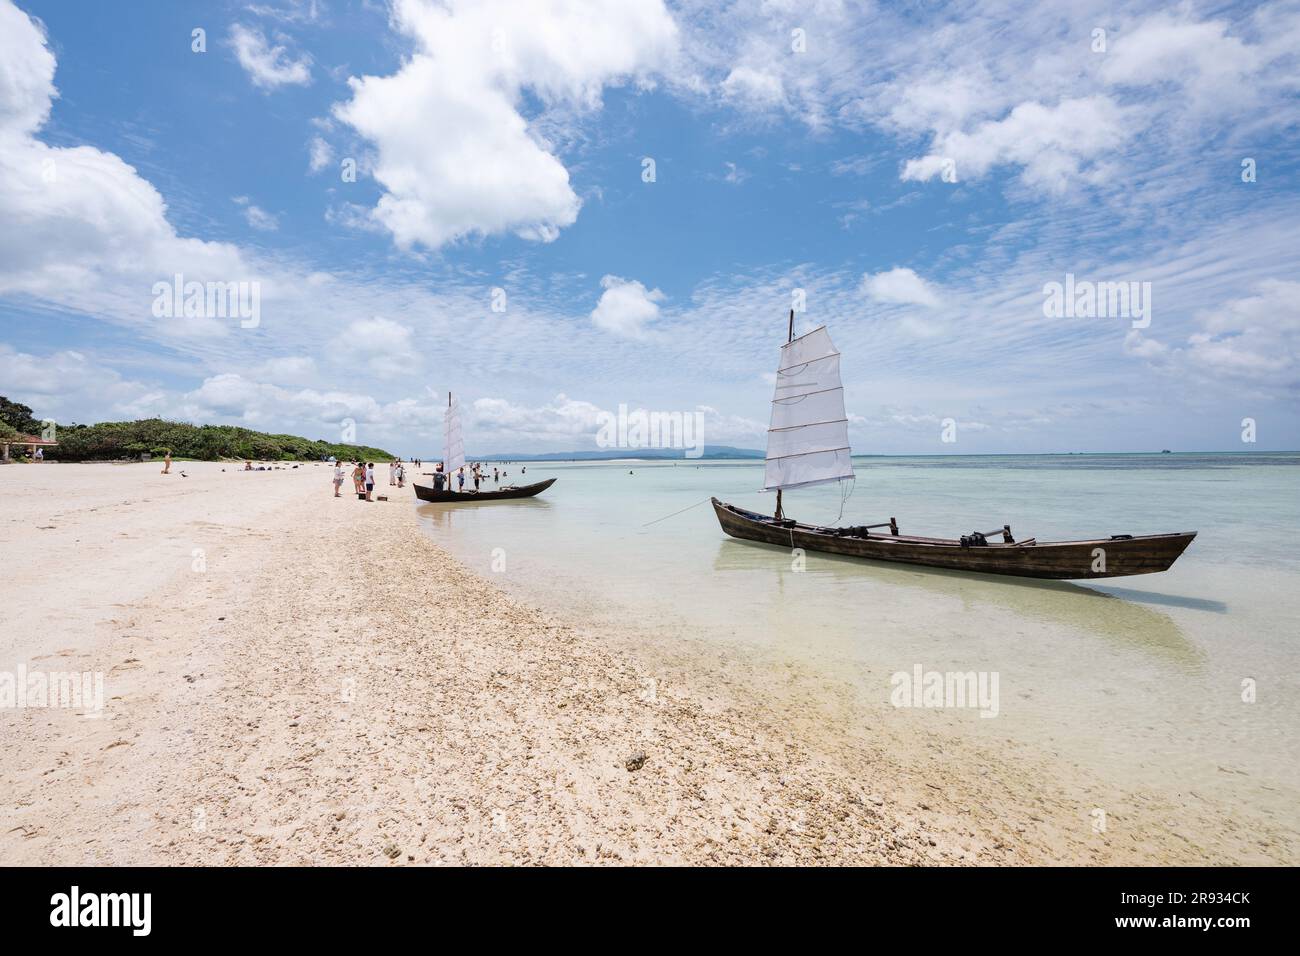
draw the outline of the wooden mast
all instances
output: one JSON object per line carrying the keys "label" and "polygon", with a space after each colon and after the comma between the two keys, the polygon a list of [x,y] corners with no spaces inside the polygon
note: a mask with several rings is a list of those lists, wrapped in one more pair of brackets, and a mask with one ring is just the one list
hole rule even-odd
{"label": "wooden mast", "polygon": [[[778,487],[777,492],[775,515],[773,516],[778,520],[783,519],[782,498],[782,490]],[[793,327],[794,311],[792,307],[789,313],[788,335],[787,344],[793,341]]]}

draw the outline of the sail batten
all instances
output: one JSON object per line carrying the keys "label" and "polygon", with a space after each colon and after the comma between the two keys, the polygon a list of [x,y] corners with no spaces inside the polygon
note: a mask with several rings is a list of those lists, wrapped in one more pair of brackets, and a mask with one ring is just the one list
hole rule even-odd
{"label": "sail batten", "polygon": [[772,405],[766,457],[764,491],[807,487],[854,477],[838,354],[825,327],[819,327],[791,341],[782,347]]}

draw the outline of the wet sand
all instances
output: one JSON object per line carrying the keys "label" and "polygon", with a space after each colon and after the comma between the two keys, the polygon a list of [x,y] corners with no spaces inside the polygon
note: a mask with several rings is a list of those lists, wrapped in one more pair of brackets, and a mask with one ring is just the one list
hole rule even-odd
{"label": "wet sand", "polygon": [[[1200,798],[1117,789],[1049,753],[863,710],[845,688],[792,664],[663,634],[652,644],[581,619],[534,609],[465,569],[417,527],[413,492],[378,486],[388,503],[333,497],[324,464],[247,474],[234,465],[176,463],[168,477],[155,464],[0,467],[0,543],[6,555],[7,626],[0,636],[0,670],[102,671],[106,698],[102,715],[45,707],[0,709],[0,859],[13,864],[316,864],[541,863],[1166,864],[1295,862],[1294,835],[1247,824]],[[1096,808],[1106,808],[1104,832],[1097,832]]]}

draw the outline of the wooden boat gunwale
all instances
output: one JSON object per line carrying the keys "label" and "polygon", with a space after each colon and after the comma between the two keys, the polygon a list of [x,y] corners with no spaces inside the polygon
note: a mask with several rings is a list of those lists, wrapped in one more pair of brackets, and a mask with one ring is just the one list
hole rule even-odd
{"label": "wooden boat gunwale", "polygon": [[[785,547],[797,547],[865,559],[996,574],[1063,580],[1103,578],[1160,572],[1170,567],[1196,536],[1196,532],[1120,536],[1066,541],[1037,541],[1033,539],[1010,543],[990,541],[983,545],[963,547],[960,540],[886,533],[846,534],[840,529],[766,516],[713,498],[712,503],[722,529],[730,536]],[[1093,570],[1097,548],[1105,551],[1105,570]]]}

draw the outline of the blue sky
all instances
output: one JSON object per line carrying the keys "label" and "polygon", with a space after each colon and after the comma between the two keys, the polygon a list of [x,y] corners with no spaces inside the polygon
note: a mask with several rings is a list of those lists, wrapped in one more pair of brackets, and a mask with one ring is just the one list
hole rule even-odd
{"label": "blue sky", "polygon": [[[359,440],[409,454],[434,450],[447,389],[462,396],[469,453],[594,448],[601,410],[703,411],[708,443],[762,447],[777,355],[795,289],[807,300],[796,328],[827,323],[842,354],[851,440],[860,454],[1272,449],[1300,447],[1300,244],[1296,238],[1300,4],[718,3],[297,2],[107,5],[0,1],[0,363],[0,392],[62,422],[163,416],[335,438],[350,419]],[[256,328],[224,316],[155,316],[155,284],[179,273],[192,282],[256,282],[261,294]],[[1080,282],[1150,282],[1150,323],[1123,316],[1045,316],[1043,287],[1071,273]],[[1257,445],[1241,442],[1244,418],[1256,421]],[[192,50],[194,29],[205,30],[206,52]]]}

